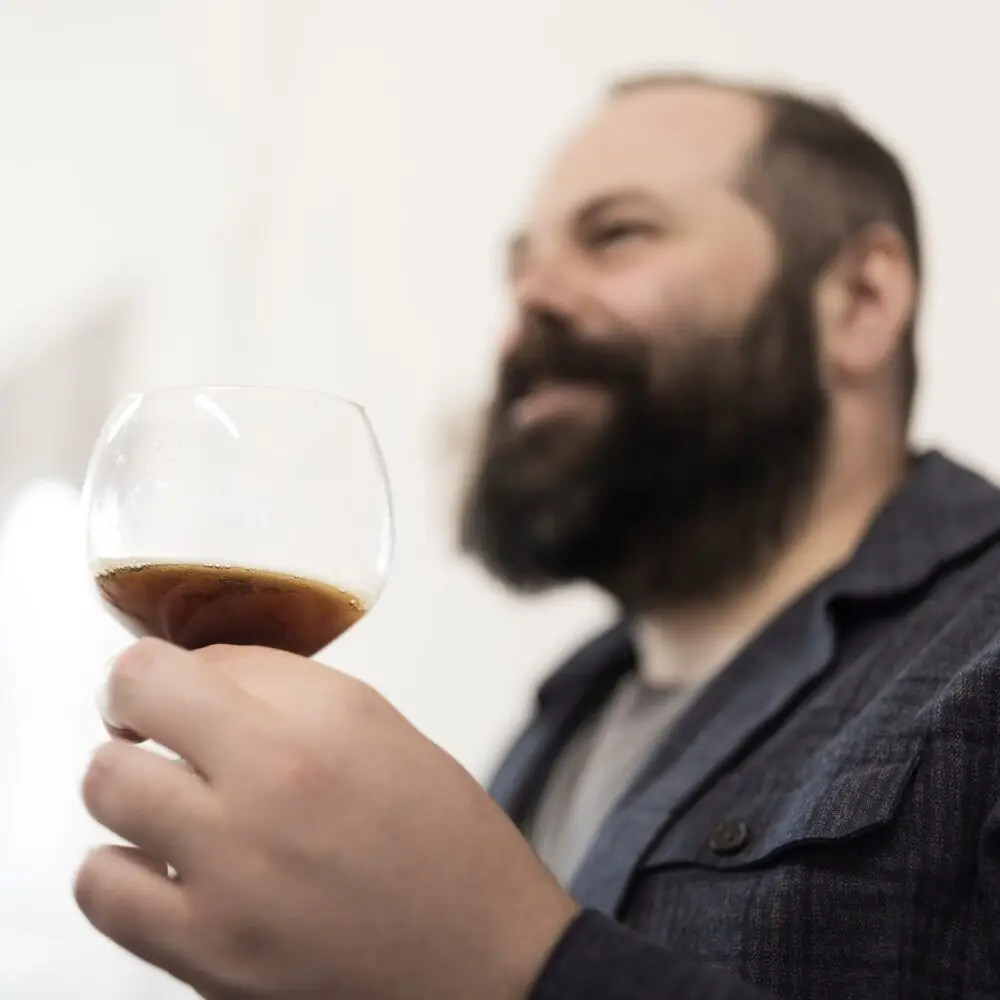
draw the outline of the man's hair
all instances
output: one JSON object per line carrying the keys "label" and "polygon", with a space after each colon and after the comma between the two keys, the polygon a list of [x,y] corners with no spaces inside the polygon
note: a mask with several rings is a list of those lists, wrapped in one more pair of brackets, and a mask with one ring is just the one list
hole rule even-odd
{"label": "man's hair", "polygon": [[[692,74],[664,72],[624,79],[611,86],[612,97],[647,89],[677,86],[698,86],[744,94],[759,101],[768,115],[764,133],[747,161],[739,186],[747,199],[759,207],[774,227],[788,266],[803,280],[814,281],[850,239],[871,225],[883,223],[896,230],[906,246],[918,289],[921,277],[921,248],[917,217],[911,188],[899,160],[885,145],[837,104],[812,99],[788,90]],[[915,342],[916,307],[903,331],[899,354],[900,396],[904,422],[909,420],[917,384],[917,364]]]}

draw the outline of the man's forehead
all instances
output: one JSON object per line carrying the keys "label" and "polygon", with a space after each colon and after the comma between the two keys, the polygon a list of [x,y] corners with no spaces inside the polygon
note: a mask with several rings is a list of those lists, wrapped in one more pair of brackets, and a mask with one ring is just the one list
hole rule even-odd
{"label": "man's forehead", "polygon": [[737,176],[745,157],[759,139],[765,127],[766,112],[758,99],[737,90],[687,83],[664,85],[652,85],[613,97],[569,141],[554,159],[537,192],[533,215],[562,215],[610,190],[644,189],[667,198],[701,186],[726,184]]}

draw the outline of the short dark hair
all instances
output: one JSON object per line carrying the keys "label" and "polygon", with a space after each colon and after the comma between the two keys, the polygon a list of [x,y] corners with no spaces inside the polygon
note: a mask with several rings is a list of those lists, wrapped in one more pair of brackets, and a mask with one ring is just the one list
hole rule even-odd
{"label": "short dark hair", "polygon": [[[849,239],[873,224],[887,224],[899,234],[907,248],[918,289],[922,272],[920,234],[912,190],[900,161],[883,143],[839,105],[804,96],[794,91],[694,74],[661,72],[624,79],[611,86],[612,96],[663,86],[700,86],[745,94],[760,101],[768,116],[765,131],[749,157],[740,188],[768,217],[797,274],[814,281]],[[904,329],[899,358],[900,392],[904,422],[909,420],[917,387],[916,306]]]}

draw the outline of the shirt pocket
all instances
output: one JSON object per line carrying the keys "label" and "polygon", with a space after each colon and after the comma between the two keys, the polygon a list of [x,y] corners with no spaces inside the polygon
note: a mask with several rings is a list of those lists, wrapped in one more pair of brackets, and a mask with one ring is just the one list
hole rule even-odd
{"label": "shirt pocket", "polygon": [[922,733],[898,734],[866,747],[833,748],[817,753],[803,768],[792,774],[743,772],[726,777],[650,850],[639,869],[644,872],[678,866],[733,871],[765,867],[812,845],[845,845],[892,824],[918,767],[925,740]]}

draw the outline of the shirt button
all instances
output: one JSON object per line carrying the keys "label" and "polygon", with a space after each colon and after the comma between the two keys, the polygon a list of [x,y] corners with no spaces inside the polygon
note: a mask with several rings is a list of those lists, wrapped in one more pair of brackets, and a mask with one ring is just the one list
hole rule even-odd
{"label": "shirt button", "polygon": [[721,821],[712,831],[709,837],[708,846],[713,853],[723,856],[735,854],[742,850],[750,841],[750,832],[746,823],[740,820],[730,820]]}

